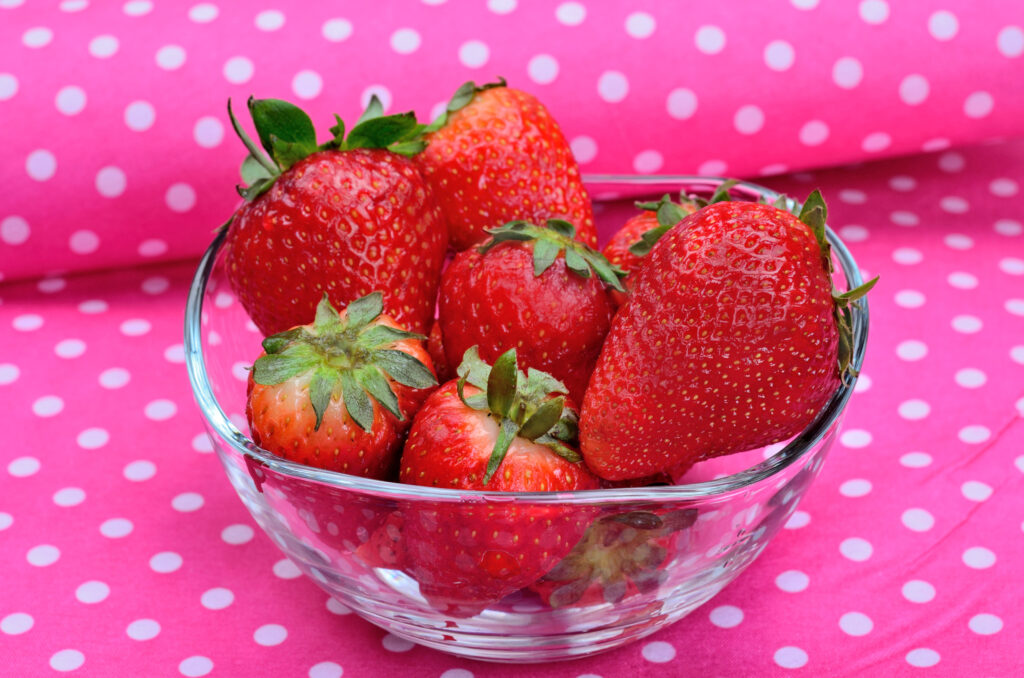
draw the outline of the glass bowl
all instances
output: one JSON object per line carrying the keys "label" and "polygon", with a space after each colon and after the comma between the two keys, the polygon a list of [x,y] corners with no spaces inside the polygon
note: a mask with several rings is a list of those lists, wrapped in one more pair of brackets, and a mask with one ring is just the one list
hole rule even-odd
{"label": "glass bowl", "polygon": [[[842,384],[809,428],[788,442],[697,464],[677,485],[554,493],[501,493],[429,488],[371,480],[299,465],[274,456],[251,441],[244,415],[247,369],[259,354],[262,338],[230,290],[225,274],[221,233],[202,258],[189,293],[185,324],[185,348],[190,381],[217,453],[239,497],[271,540],[313,581],[360,616],[402,638],[449,653],[484,660],[516,662],[548,661],[591,655],[637,640],[681,619],[714,596],[756,558],[797,507],[836,438],[854,383]],[[436,581],[415,566],[416,557],[437,558],[446,545],[429,538],[438,521],[487,525],[499,543],[513,543],[521,534],[546,546],[545,578],[494,600],[481,600],[449,582]],[[703,177],[594,176],[586,178],[601,230],[610,233],[635,211],[629,198],[681,191],[708,196],[723,179]],[[852,288],[862,283],[858,268],[841,240],[829,229],[839,290]],[[864,299],[853,306],[853,367],[861,368],[868,328],[868,308]],[[738,199],[779,198],[774,191],[741,181],[730,192]],[[473,548],[473,534],[460,535],[461,546]],[[391,547],[404,557],[388,559]]]}

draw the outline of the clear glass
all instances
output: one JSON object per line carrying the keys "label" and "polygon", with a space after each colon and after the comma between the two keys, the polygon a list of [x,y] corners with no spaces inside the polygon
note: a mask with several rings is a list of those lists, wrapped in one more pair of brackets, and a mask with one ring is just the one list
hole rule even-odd
{"label": "clear glass", "polygon": [[[274,543],[325,591],[364,618],[398,636],[449,653],[484,660],[518,662],[559,660],[594,654],[634,641],[678,620],[709,600],[753,561],[793,513],[836,438],[854,383],[842,385],[810,427],[789,442],[697,464],[679,485],[563,493],[494,493],[417,487],[360,478],[290,463],[261,449],[250,440],[244,414],[246,369],[259,353],[262,338],[233,295],[225,276],[220,234],[202,259],[190,290],[185,321],[185,348],[190,381],[220,459],[239,497]],[[550,561],[563,563],[550,573],[547,599],[529,585],[485,604],[460,599],[460,587],[435,586],[426,598],[412,567],[387,566],[359,549],[368,542],[399,534],[409,552],[437,557],[445,545],[430,539],[431,527],[441,520],[467,523],[482,517],[514,539],[523,516],[535,518],[529,535],[550,546]],[[703,177],[587,176],[599,221],[632,211],[632,198],[680,191],[709,195],[723,179]],[[647,564],[631,579],[616,579],[585,588],[586,580],[564,576],[566,563],[636,563]],[[858,268],[843,243],[828,230],[837,267],[836,287],[849,289],[862,283]],[[863,299],[853,307],[854,344],[853,366],[860,369],[868,332],[868,306]],[[775,191],[742,182],[731,191],[736,197],[777,199]]]}

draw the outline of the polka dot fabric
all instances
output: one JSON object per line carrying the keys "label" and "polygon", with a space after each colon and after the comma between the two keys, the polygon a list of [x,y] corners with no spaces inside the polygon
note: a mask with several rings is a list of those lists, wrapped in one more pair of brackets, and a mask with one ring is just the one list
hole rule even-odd
{"label": "polka dot fabric", "polygon": [[670,2],[656,2],[639,9],[631,2],[480,0],[462,3],[433,0],[367,5],[306,1],[300,9],[262,8],[238,0],[188,3],[66,1],[50,4],[6,0],[0,6],[0,118],[13,123],[0,126],[4,193],[0,201],[0,275],[9,279],[186,258],[202,252],[213,228],[227,220],[238,201],[233,189],[244,150],[227,121],[226,102],[229,96],[240,110],[247,96],[291,98],[307,108],[324,135],[336,112],[352,123],[373,93],[390,112],[412,110],[428,121],[462,81],[490,81],[499,75],[539,96],[562,124],[584,172],[693,173],[758,176],[951,146],[1024,133],[1024,22],[1011,2],[982,8],[969,0],[951,0],[940,5],[880,0],[754,2],[739,13],[727,3],[707,3],[682,11]]}

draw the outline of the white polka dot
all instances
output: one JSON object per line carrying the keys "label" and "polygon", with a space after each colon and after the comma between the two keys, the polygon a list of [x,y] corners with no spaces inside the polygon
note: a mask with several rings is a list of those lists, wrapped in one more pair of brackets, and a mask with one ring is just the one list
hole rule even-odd
{"label": "white polka dot", "polygon": [[215,665],[208,657],[196,655],[184,659],[179,665],[178,669],[181,674],[187,678],[197,678],[209,674]]}
{"label": "white polka dot", "polygon": [[254,536],[254,529],[248,525],[242,524],[233,524],[223,529],[221,535],[222,540],[227,543],[233,545],[237,545],[246,543],[252,540]]}
{"label": "white polka dot", "polygon": [[1024,29],[1018,26],[1011,25],[1001,29],[997,37],[997,48],[1002,55],[1009,58],[1015,58],[1024,54]]}
{"label": "white polka dot", "polygon": [[152,276],[144,279],[140,286],[141,290],[147,294],[154,295],[162,294],[168,290],[170,286],[170,282],[166,277],[160,276]]}
{"label": "white polka dot", "polygon": [[921,150],[925,152],[936,152],[950,147],[952,143],[948,138],[933,138],[922,143]]}
{"label": "white polka dot", "polygon": [[327,599],[326,604],[326,608],[333,614],[341,616],[351,614],[352,610],[336,599],[332,597]]}
{"label": "white polka dot", "polygon": [[981,370],[974,368],[965,368],[956,372],[954,379],[958,385],[965,388],[977,388],[983,386],[987,380],[986,374]]}
{"label": "white polka dot", "polygon": [[15,317],[12,321],[12,327],[18,331],[25,332],[34,331],[43,326],[44,320],[41,315],[33,314],[23,314]]}
{"label": "white polka dot", "polygon": [[[1024,345],[1020,346],[1015,346],[1011,348],[1010,352],[1010,356],[1012,360],[1021,364],[1024,364]],[[1018,409],[1021,409],[1019,403],[1018,404]]]}
{"label": "white polka dot", "polygon": [[10,384],[17,380],[20,374],[20,370],[16,365],[8,363],[0,364],[0,385]]}
{"label": "white polka dot", "polygon": [[167,205],[172,211],[180,213],[188,212],[196,205],[196,192],[191,186],[185,183],[175,183],[168,188],[165,195],[165,201]]}
{"label": "white polka dot", "polygon": [[17,78],[13,75],[9,73],[0,73],[0,101],[7,100],[11,98],[17,93],[19,84]]}
{"label": "white polka dot", "polygon": [[179,569],[183,563],[183,559],[179,554],[172,552],[161,552],[153,555],[149,562],[150,568],[157,573],[170,573]]}
{"label": "white polka dot", "polygon": [[998,616],[991,614],[983,613],[974,616],[969,620],[968,625],[971,631],[980,635],[991,635],[997,633],[1003,629],[1003,621]]}
{"label": "white polka dot", "polygon": [[785,529],[799,529],[804,527],[810,523],[811,517],[807,512],[798,510],[793,513],[787,521],[784,526]]}
{"label": "white polka dot", "polygon": [[959,25],[957,17],[949,11],[943,10],[934,12],[929,18],[928,23],[928,29],[931,35],[936,39],[942,41],[948,41],[955,37],[959,29]]}
{"label": "white polka dot", "polygon": [[30,237],[31,229],[27,221],[23,218],[17,215],[13,215],[3,219],[0,223],[0,240],[9,245],[18,245],[24,243]]}
{"label": "white polka dot", "polygon": [[[944,196],[940,201],[940,208],[949,213],[956,214],[961,214],[966,213],[969,209],[969,203],[963,198],[959,196]],[[955,235],[947,236],[945,240],[948,246],[963,249],[969,248],[973,243],[969,237],[957,234]]]}
{"label": "white polka dot", "polygon": [[123,194],[126,188],[126,176],[123,170],[114,166],[109,166],[100,169],[95,178],[95,186],[100,195],[107,198],[115,198]]}
{"label": "white polka dot", "polygon": [[950,274],[947,278],[947,282],[952,286],[961,289],[975,289],[978,285],[978,279],[972,274],[966,272],[958,271]]}
{"label": "white polka dot", "polygon": [[157,636],[161,632],[161,627],[159,623],[152,619],[139,619],[130,623],[126,629],[126,635],[130,638],[137,641],[144,641],[149,640]]}
{"label": "white polka dot", "polygon": [[901,521],[905,527],[913,531],[920,532],[924,532],[930,530],[934,525],[935,520],[931,513],[924,509],[918,508],[912,508],[904,511],[901,517]]}
{"label": "white polka dot", "polygon": [[194,139],[198,145],[204,148],[212,148],[217,146],[222,142],[224,135],[224,126],[218,119],[210,116],[206,116],[199,119],[196,123],[193,130],[193,135]]}
{"label": "white polka dot", "polygon": [[177,363],[184,363],[184,346],[181,344],[175,344],[167,348],[164,353],[164,357],[168,362]]}
{"label": "white polka dot", "polygon": [[806,590],[809,585],[809,579],[808,575],[800,571],[794,570],[789,570],[778,575],[775,581],[777,587],[784,592],[793,593],[797,593]]}
{"label": "white polka dot", "polygon": [[984,547],[976,547],[966,549],[962,556],[963,563],[972,569],[986,569],[994,565],[996,561],[996,556],[994,552]]}
{"label": "white polka dot", "polygon": [[326,21],[323,25],[321,31],[324,38],[332,42],[340,42],[345,40],[350,37],[353,31],[353,26],[349,20],[342,18],[333,18]]}
{"label": "white polka dot", "polygon": [[867,136],[862,140],[861,147],[865,152],[879,152],[888,148],[891,144],[891,139],[890,135],[884,132],[875,132]]}
{"label": "white polka dot", "polygon": [[675,647],[669,643],[664,641],[654,641],[645,644],[641,651],[643,658],[648,661],[654,663],[666,663],[675,659],[677,653]]}
{"label": "white polka dot", "polygon": [[657,150],[646,150],[641,152],[634,158],[633,165],[634,169],[637,173],[644,174],[650,174],[658,171],[663,166],[663,157]]}
{"label": "white polka dot", "polygon": [[923,254],[917,249],[906,247],[901,247],[893,251],[892,256],[893,260],[897,263],[907,265],[913,265],[919,263],[923,260]]}
{"label": "white polka dot", "polygon": [[115,36],[109,35],[100,35],[93,39],[89,45],[89,51],[91,55],[97,58],[108,58],[113,56],[119,50],[119,41]]}
{"label": "white polka dot", "polygon": [[55,175],[57,167],[57,160],[53,153],[44,149],[39,149],[31,152],[27,157],[25,166],[26,171],[30,178],[37,181],[46,181],[50,179]]}
{"label": "white polka dot", "polygon": [[1017,276],[1024,275],[1024,259],[1008,257],[1000,260],[998,265],[1001,271],[1009,275],[1013,275]]}
{"label": "white polka dot", "polygon": [[859,13],[862,20],[870,24],[880,24],[887,20],[889,13],[889,5],[883,0],[863,0],[859,6]]}
{"label": "white polka dot", "polygon": [[44,27],[34,27],[25,31],[22,37],[23,44],[27,47],[35,49],[44,47],[52,41],[53,37],[53,33],[51,29]]}
{"label": "white polka dot", "polygon": [[488,45],[475,39],[462,44],[459,49],[458,56],[461,63],[468,68],[479,68],[483,66],[488,62],[490,54]]}
{"label": "white polka dot", "polygon": [[137,460],[126,465],[123,471],[124,477],[130,481],[141,482],[152,478],[155,474],[157,469],[154,463],[147,460]]}
{"label": "white polka dot", "polygon": [[789,169],[787,165],[780,163],[774,163],[764,167],[759,170],[759,174],[762,176],[773,176],[786,173]]}
{"label": "white polka dot", "polygon": [[397,653],[406,652],[412,649],[414,645],[411,641],[401,638],[390,633],[387,633],[382,639],[382,644],[384,648],[391,652]]}
{"label": "white polka dot", "polygon": [[6,615],[0,622],[0,632],[9,635],[19,635],[28,631],[34,626],[34,620],[32,616],[26,613],[17,612]]}
{"label": "white polka dot", "polygon": [[962,171],[966,164],[966,160],[963,155],[954,151],[949,151],[941,155],[938,160],[938,167],[945,172],[952,173],[956,173]]}
{"label": "white polka dot", "polygon": [[990,430],[986,427],[981,425],[972,425],[962,428],[957,435],[962,442],[970,444],[979,444],[985,442],[990,438],[991,434]]}
{"label": "white polka dot", "polygon": [[666,105],[669,115],[676,119],[687,119],[693,116],[697,109],[698,101],[695,93],[689,89],[683,88],[678,88],[672,90],[669,94]]}
{"label": "white polka dot", "polygon": [[78,601],[87,604],[93,604],[104,601],[110,594],[110,587],[104,582],[94,580],[85,582],[76,589],[76,597]]}
{"label": "white polka dot", "polygon": [[192,492],[188,492],[177,495],[173,498],[171,503],[173,508],[177,511],[182,512],[192,512],[197,510],[203,506],[204,502],[204,498],[200,494]]}
{"label": "white polka dot", "polygon": [[141,256],[150,257],[154,257],[162,255],[166,253],[168,249],[168,245],[165,241],[158,239],[148,239],[139,244],[138,251]]}
{"label": "white polka dot", "polygon": [[59,396],[44,396],[34,401],[32,408],[34,414],[40,417],[50,417],[58,414],[64,409],[64,402]]}
{"label": "white polka dot", "polygon": [[901,82],[899,88],[899,94],[900,98],[905,104],[913,106],[919,105],[927,99],[930,91],[930,86],[928,80],[923,76],[919,74],[912,74],[905,77]]}
{"label": "white polka dot", "polygon": [[556,59],[550,55],[546,54],[540,54],[530,59],[527,68],[528,74],[531,80],[539,84],[548,84],[552,82],[557,78],[559,70],[559,65]]}
{"label": "white polka dot", "polygon": [[160,48],[155,55],[155,61],[160,68],[166,70],[175,70],[184,65],[187,56],[185,49],[178,45],[167,45]]}
{"label": "white polka dot", "polygon": [[889,183],[890,188],[897,191],[904,192],[909,192],[915,190],[917,186],[917,181],[912,177],[904,175],[898,175],[890,178]]}
{"label": "white polka dot", "polygon": [[717,159],[711,159],[703,162],[698,168],[698,174],[704,176],[722,176],[727,173],[728,167],[724,161]]}
{"label": "white polka dot", "polygon": [[284,14],[277,10],[266,10],[257,14],[254,21],[255,25],[259,30],[266,31],[276,31],[283,27],[286,19]]}
{"label": "white polka dot", "polygon": [[101,373],[98,379],[101,386],[105,388],[112,389],[120,388],[126,385],[130,380],[130,373],[126,370],[122,368],[109,368]]}
{"label": "white polka dot", "polygon": [[839,228],[838,232],[841,238],[847,242],[862,242],[868,239],[869,235],[869,231],[864,226],[858,225],[847,225]]}
{"label": "white polka dot", "polygon": [[301,99],[308,100],[316,98],[321,92],[323,85],[322,77],[316,72],[311,70],[302,70],[295,75],[292,81],[292,90],[295,95]]}
{"label": "white polka dot", "polygon": [[839,620],[839,625],[842,631],[849,635],[857,637],[869,634],[873,629],[873,621],[866,615],[859,612],[849,612],[842,615]]}
{"label": "white polka dot", "polygon": [[793,646],[785,646],[778,649],[774,654],[774,660],[776,664],[783,668],[792,669],[800,668],[806,665],[809,659],[807,654],[803,649]]}
{"label": "white polka dot", "polygon": [[123,7],[124,13],[129,16],[143,16],[151,12],[153,8],[153,4],[147,0],[132,0],[125,3]]}
{"label": "white polka dot", "polygon": [[777,71],[785,71],[792,67],[795,57],[794,49],[790,43],[783,40],[774,40],[765,47],[764,54],[764,59],[767,66],[771,69]]}
{"label": "white polka dot", "polygon": [[711,610],[709,617],[712,624],[720,628],[734,628],[743,621],[744,615],[740,608],[730,605],[722,605]]}
{"label": "white polka dot", "polygon": [[201,602],[202,606],[208,609],[215,610],[225,609],[234,602],[234,593],[228,589],[219,587],[205,591],[201,596]]}
{"label": "white polka dot", "polygon": [[69,248],[73,253],[83,255],[93,253],[99,248],[100,240],[98,236],[95,232],[88,230],[79,230],[72,233],[69,239]]}
{"label": "white polka dot", "polygon": [[579,136],[572,139],[570,143],[570,147],[574,156],[578,163],[583,164],[590,162],[596,157],[598,149],[596,143],[591,137],[585,136]]}
{"label": "white polka dot", "polygon": [[818,6],[820,0],[790,0],[790,2],[794,8],[801,10],[806,11],[813,9]]}
{"label": "white polka dot", "polygon": [[249,81],[253,77],[254,71],[254,66],[251,60],[243,56],[235,56],[228,59],[223,66],[223,75],[227,81],[233,84],[242,84]]}
{"label": "white polka dot", "polygon": [[930,406],[927,402],[917,399],[913,399],[902,402],[898,408],[898,412],[901,418],[908,420],[918,420],[926,418],[930,412]]}
{"label": "white polka dot", "polygon": [[629,91],[629,83],[625,75],[618,71],[606,71],[599,76],[598,85],[598,93],[602,100],[611,103],[616,103],[625,99]]}
{"label": "white polka dot", "polygon": [[840,494],[847,497],[856,498],[865,496],[871,492],[872,488],[871,482],[865,479],[851,479],[841,484],[839,490]]}
{"label": "white polka dot", "polygon": [[[343,675],[343,669],[339,664],[328,661],[323,661],[309,668],[308,678],[341,678]],[[452,677],[445,677],[443,673],[441,678],[454,678]],[[465,678],[473,678],[471,674]]]}
{"label": "white polka dot", "polygon": [[990,93],[983,91],[971,93],[965,100],[964,105],[964,111],[965,115],[971,118],[982,118],[988,116],[992,111],[994,107],[994,100]]}
{"label": "white polka dot", "polygon": [[123,538],[128,535],[133,531],[134,527],[133,523],[129,520],[125,518],[113,518],[105,521],[101,524],[99,530],[102,535],[108,538],[115,539]]}
{"label": "white polka dot", "polygon": [[859,85],[863,77],[863,68],[859,60],[852,57],[842,57],[836,61],[833,67],[832,76],[834,83],[840,87],[846,89],[853,89]]}
{"label": "white polka dot", "polygon": [[627,16],[625,23],[625,30],[628,35],[636,39],[644,39],[652,35],[656,27],[656,22],[653,16],[645,12],[634,12]]}
{"label": "white polka dot", "polygon": [[151,104],[145,101],[136,101],[129,104],[126,108],[124,114],[125,123],[132,131],[144,131],[149,129],[155,123],[155,110]]}
{"label": "white polka dot", "polygon": [[194,451],[201,453],[211,453],[213,450],[213,445],[210,436],[205,433],[200,433],[193,437],[191,445]]}
{"label": "white polka dot", "polygon": [[[67,284],[65,278],[55,277],[48,277],[37,280],[36,287],[41,293],[52,294],[63,290]],[[75,350],[69,345],[68,350]],[[77,357],[74,354],[67,357]],[[84,352],[84,344],[82,344],[82,349]],[[74,342],[79,340],[68,340]]]}
{"label": "white polka dot", "polygon": [[927,668],[936,665],[940,660],[940,654],[934,650],[927,648],[917,648],[907,653],[906,658],[907,663],[914,667],[923,668]]}
{"label": "white polka dot", "polygon": [[8,513],[4,512],[0,512],[0,531],[4,530],[10,527],[13,523],[13,517]]}
{"label": "white polka dot", "polygon": [[415,29],[409,28],[401,28],[392,33],[390,40],[390,47],[396,52],[403,55],[415,52],[421,46],[421,36]]}
{"label": "white polka dot", "polygon": [[127,336],[141,336],[147,334],[151,329],[151,323],[144,319],[129,319],[121,323],[120,328],[121,333]]}
{"label": "white polka dot", "polygon": [[695,45],[700,52],[707,54],[718,54],[724,49],[726,42],[726,36],[723,30],[717,26],[711,25],[705,25],[697,29],[695,36]]}
{"label": "white polka dot", "polygon": [[564,25],[573,26],[579,25],[586,19],[586,9],[581,3],[575,2],[565,2],[558,6],[555,13],[557,20]]}
{"label": "white polka dot", "polygon": [[55,105],[58,111],[65,115],[71,116],[80,113],[84,108],[87,102],[87,96],[85,92],[82,88],[75,86],[68,86],[59,90],[55,98]]}
{"label": "white polka dot", "polygon": [[982,329],[983,325],[982,321],[977,317],[966,315],[958,315],[952,319],[951,324],[952,328],[958,332],[968,334],[976,333]]}
{"label": "white polka dot", "polygon": [[97,449],[107,444],[109,440],[109,434],[105,429],[99,428],[89,428],[82,431],[77,438],[77,444],[84,449]]}
{"label": "white polka dot", "polygon": [[828,125],[824,122],[820,120],[810,120],[801,127],[799,134],[799,139],[804,145],[811,146],[816,146],[821,144],[829,138],[830,131]]}
{"label": "white polka dot", "polygon": [[864,191],[857,189],[842,189],[838,192],[838,196],[841,201],[850,204],[854,204],[858,205],[867,203],[868,197]]}
{"label": "white polka dot", "polygon": [[897,210],[890,213],[890,220],[897,225],[910,227],[918,225],[920,222],[918,215],[912,212],[905,210]]}
{"label": "white polka dot", "polygon": [[1019,316],[1024,316],[1024,299],[1010,299],[1005,302],[1004,307],[1007,312]]}
{"label": "white polka dot", "polygon": [[517,6],[517,0],[488,0],[487,5],[489,10],[497,14],[508,14],[515,10]]}
{"label": "white polka dot", "polygon": [[739,133],[746,135],[754,134],[760,131],[764,125],[765,119],[763,111],[758,107],[754,105],[746,105],[737,110],[734,116],[734,126]]}
{"label": "white polka dot", "polygon": [[961,487],[961,492],[966,499],[976,502],[983,502],[990,498],[993,492],[993,488],[987,484],[980,481],[971,480],[964,483]]}
{"label": "white polka dot", "polygon": [[64,649],[52,655],[49,662],[51,668],[60,672],[68,672],[76,670],[82,666],[85,661],[85,657],[83,653],[74,649]]}
{"label": "white polka dot", "polygon": [[867,430],[852,429],[842,433],[840,437],[840,442],[845,446],[851,448],[862,448],[868,446],[872,441],[872,436]]}
{"label": "white polka dot", "polygon": [[86,494],[81,488],[71,487],[63,488],[54,493],[53,497],[53,501],[57,506],[66,507],[76,506],[85,500]]}
{"label": "white polka dot", "polygon": [[873,547],[869,542],[861,538],[854,537],[843,540],[840,545],[839,549],[842,555],[851,560],[861,562],[870,558],[873,552]]}
{"label": "white polka dot", "polygon": [[920,580],[912,580],[905,583],[902,588],[902,594],[904,598],[910,602],[921,604],[929,602],[935,598],[936,592],[935,588],[930,583]]}
{"label": "white polka dot", "polygon": [[906,308],[918,308],[925,304],[926,299],[923,293],[915,290],[900,290],[895,295],[894,300],[897,305]]}
{"label": "white polka dot", "polygon": [[9,474],[15,477],[28,477],[38,472],[41,466],[40,462],[36,457],[24,456],[16,458],[9,462],[7,469]]}
{"label": "white polka dot", "polygon": [[294,579],[301,576],[302,572],[294,562],[287,558],[276,561],[272,568],[275,575],[276,576],[283,579]]}
{"label": "white polka dot", "polygon": [[166,420],[174,416],[177,411],[177,407],[174,402],[166,399],[158,399],[147,404],[144,411],[147,418],[156,421],[161,421]]}
{"label": "white polka dot", "polygon": [[32,548],[27,552],[26,557],[27,561],[32,565],[38,567],[45,567],[53,564],[60,558],[60,551],[56,546],[44,544]]}
{"label": "white polka dot", "polygon": [[256,629],[253,636],[254,641],[258,644],[264,646],[275,646],[281,644],[287,637],[288,633],[286,628],[277,624],[266,624]]}

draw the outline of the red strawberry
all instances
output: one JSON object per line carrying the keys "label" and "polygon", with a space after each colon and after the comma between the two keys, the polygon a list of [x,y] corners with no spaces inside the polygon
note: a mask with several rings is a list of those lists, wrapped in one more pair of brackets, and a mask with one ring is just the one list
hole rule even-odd
{"label": "red strawberry", "polygon": [[624,271],[627,275],[622,281],[625,291],[614,290],[609,294],[617,306],[623,304],[632,286],[632,278],[630,274],[639,266],[647,252],[660,235],[697,209],[699,205],[694,201],[684,197],[679,203],[673,202],[667,193],[657,202],[639,202],[635,205],[643,211],[629,219],[609,240],[602,252],[611,264]]}
{"label": "red strawberry", "polygon": [[435,321],[431,328],[428,337],[427,348],[432,360],[439,382],[443,383],[450,380],[455,377],[455,370],[448,361],[445,353],[441,331],[440,324]]}
{"label": "red strawberry", "polygon": [[289,460],[334,471],[386,480],[396,465],[404,431],[410,426],[412,417],[436,382],[422,336],[401,330],[388,316],[382,315],[382,295],[378,292],[354,301],[339,315],[325,297],[317,307],[315,322],[264,339],[264,353],[256,361],[249,377],[246,413],[254,442],[268,451]]}
{"label": "red strawberry", "polygon": [[767,445],[792,437],[806,427],[831,397],[849,369],[850,330],[845,305],[866,293],[874,281],[846,294],[834,296],[831,278],[831,257],[824,230],[825,205],[817,191],[806,202],[799,218],[774,206],[748,202],[720,202],[699,210],[663,235],[636,274],[633,292],[619,311],[604,346],[584,400],[580,429],[582,451],[590,468],[610,481],[643,476],[704,459]]}
{"label": "red strawberry", "polygon": [[386,310],[397,322],[417,332],[426,332],[433,316],[437,286],[447,247],[447,237],[442,215],[429,188],[407,155],[421,149],[423,144],[412,139],[421,130],[412,114],[382,116],[380,104],[375,99],[346,139],[341,119],[331,130],[334,138],[318,146],[311,120],[299,109],[283,101],[249,99],[249,108],[261,141],[273,162],[252,142],[232,116],[233,125],[250,152],[241,170],[250,187],[239,190],[246,201],[231,219],[224,248],[229,281],[256,326],[266,335],[311,321],[318,301],[325,294],[340,307],[375,290],[388,290]]}
{"label": "red strawberry", "polygon": [[[444,385],[430,396],[414,421],[401,459],[401,482],[444,488],[512,492],[551,492],[598,488],[598,479],[582,464],[574,445],[576,413],[564,395],[565,388],[550,376],[532,369],[526,375],[517,369],[514,350],[496,360],[493,369],[470,350],[459,369],[460,379]],[[403,511],[402,537],[408,573],[420,583],[420,591],[434,606],[456,615],[469,615],[538,579],[570,551],[585,529],[591,512],[558,504],[501,501],[489,502],[438,501],[431,507],[416,506]]]}
{"label": "red strawberry", "polygon": [[486,230],[514,220],[525,220],[540,223],[550,218],[565,219],[577,225],[579,240],[594,248],[597,242],[591,204],[569,145],[556,122],[547,110],[533,95],[507,87],[502,81],[479,87],[470,81],[459,88],[449,103],[446,112],[427,128],[427,148],[414,159],[438,196],[448,225],[451,245],[459,252],[487,240]]}
{"label": "red strawberry", "polygon": [[486,245],[458,253],[442,276],[438,318],[448,361],[455,365],[468,348],[477,345],[484,360],[493,360],[510,348],[515,348],[522,365],[547,372],[564,383],[577,403],[582,398],[615,309],[604,287],[620,288],[617,271],[600,254],[573,239],[573,226],[560,220],[548,220],[546,228],[518,221],[490,231],[492,238]]}

